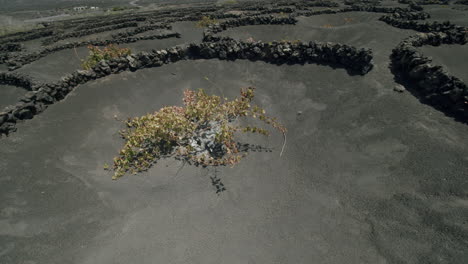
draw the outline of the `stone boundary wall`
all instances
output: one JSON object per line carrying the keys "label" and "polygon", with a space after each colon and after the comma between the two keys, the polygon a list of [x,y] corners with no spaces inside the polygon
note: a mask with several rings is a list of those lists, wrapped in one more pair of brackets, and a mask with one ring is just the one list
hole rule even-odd
{"label": "stone boundary wall", "polygon": [[358,5],[353,5],[349,7],[345,7],[344,10],[349,12],[350,11],[375,12],[373,13],[404,13],[409,11],[411,10],[407,8],[395,7],[389,7],[379,6],[367,4],[356,4]]}
{"label": "stone boundary wall", "polygon": [[147,18],[145,17],[138,16],[134,17],[129,17],[113,19],[107,20],[103,22],[81,24],[75,27],[74,29],[79,31],[82,30],[87,30],[97,28],[114,25],[118,24],[122,24],[132,22],[143,22],[147,20]]}
{"label": "stone boundary wall", "polygon": [[449,4],[449,0],[419,0],[421,1],[417,1],[415,2],[419,5],[447,5]]}
{"label": "stone boundary wall", "polygon": [[[284,63],[293,64],[315,63],[331,65],[348,69],[350,73],[366,74],[372,67],[372,52],[367,49],[359,49],[341,44],[312,42],[306,43],[295,43],[275,42],[271,43],[253,42],[244,42],[226,38],[214,43],[191,44],[150,52],[142,52],[106,61],[102,61],[90,70],[80,70],[64,77],[58,82],[43,84],[31,82],[31,91],[21,98],[19,103],[4,109],[0,114],[0,134],[7,134],[16,131],[16,123],[28,119],[44,111],[48,106],[62,99],[78,85],[113,74],[128,70],[134,71],[145,68],[157,67],[182,60],[211,59],[217,58],[223,60],[230,60],[243,59],[264,61],[269,63],[280,64]],[[5,76],[10,76],[10,73],[1,73]]]}
{"label": "stone boundary wall", "polygon": [[[270,3],[266,2],[253,2],[246,4],[247,3],[238,4],[230,6],[232,8],[237,10],[248,11],[262,11],[267,9],[276,8],[295,6],[297,8],[320,7],[339,7],[339,4],[333,1],[323,0],[293,1],[287,0],[285,1],[274,1]],[[266,6],[267,3],[271,7]]]}
{"label": "stone boundary wall", "polygon": [[8,59],[10,55],[10,53],[15,52],[19,52],[24,50],[24,45],[19,43],[8,43],[4,44],[0,44],[0,63],[5,63]]}
{"label": "stone boundary wall", "polygon": [[288,7],[278,7],[276,8],[267,8],[264,10],[257,12],[256,15],[263,15],[277,13],[282,13],[289,14],[295,12],[296,12],[296,8]]}
{"label": "stone boundary wall", "polygon": [[[299,11],[293,14],[293,16],[310,16],[326,14],[334,14],[350,12],[366,12],[377,13],[396,14],[401,17],[409,17],[408,13],[410,13],[415,10],[405,8],[395,7],[386,7],[370,5],[354,5],[338,9],[334,9],[314,10]],[[413,15],[416,16],[426,16],[424,15]]]}
{"label": "stone boundary wall", "polygon": [[[24,101],[20,101],[20,102],[12,106],[6,107],[0,114],[0,135],[14,131],[16,131],[15,124],[17,120],[29,119],[33,117],[34,112],[29,109],[36,106],[34,104],[24,105]],[[33,91],[40,89],[42,86],[42,84],[34,80],[29,76],[17,73],[0,72],[0,85],[11,85],[15,86],[19,88],[23,88],[29,91],[22,99],[27,98],[28,94],[34,93]],[[15,122],[6,122],[12,120]]]}
{"label": "stone boundary wall", "polygon": [[447,5],[449,4],[449,0],[421,0],[417,1],[411,0],[398,0],[399,3],[404,4],[409,4],[426,5]]}
{"label": "stone boundary wall", "polygon": [[0,36],[0,42],[3,43],[4,41],[15,37],[22,36],[34,33],[38,31],[41,31],[41,29],[30,29],[32,30],[22,31],[18,32],[8,33],[4,35]]}
{"label": "stone boundary wall", "polygon": [[[442,22],[422,23],[414,20],[423,20],[429,18],[429,14],[422,12],[408,12],[396,12],[389,15],[382,16],[380,20],[394,27],[405,29],[411,29],[416,31],[423,32],[408,38],[403,41],[393,50],[390,58],[392,71],[398,78],[408,81],[413,85],[412,90],[417,97],[447,114],[454,116],[464,122],[468,122],[468,89],[467,85],[457,78],[449,74],[443,67],[432,64],[432,59],[421,54],[416,48],[427,45],[438,46],[442,44],[466,44],[468,41],[468,33],[467,28],[448,22]],[[411,10],[422,10],[411,1],[404,2],[410,4]]]}
{"label": "stone boundary wall", "polygon": [[398,19],[392,16],[382,16],[380,20],[394,27],[405,29],[410,29],[421,32],[450,32],[448,31],[459,32],[457,33],[462,34],[468,30],[464,27],[453,24],[449,21],[443,22],[433,22],[431,23],[427,22],[423,23],[419,23],[413,20],[406,20]]}
{"label": "stone boundary wall", "polygon": [[124,28],[133,27],[138,27],[138,23],[136,22],[128,22],[116,25],[97,28],[95,28],[67,33],[62,34],[53,36],[49,38],[43,40],[42,43],[44,45],[48,45],[64,39],[75,37],[81,37],[93,34],[98,33],[115,30]]}
{"label": "stone boundary wall", "polygon": [[269,16],[254,16],[238,18],[239,19],[228,20],[221,23],[217,23],[209,26],[208,28],[204,30],[203,35],[203,41],[212,41],[219,40],[221,37],[214,35],[229,28],[231,28],[250,25],[283,25],[288,24],[293,25],[297,23],[297,19],[290,16],[288,17],[276,17],[271,15]]}
{"label": "stone boundary wall", "polygon": [[115,39],[123,38],[127,38],[141,33],[153,30],[162,29],[172,30],[172,26],[168,24],[155,24],[153,25],[147,25],[135,28],[135,29],[130,31],[118,33],[116,34],[112,34],[111,37]]}
{"label": "stone boundary wall", "polygon": [[191,49],[193,54],[198,54],[203,58],[215,58],[232,60],[239,59],[259,60],[275,64],[281,64],[285,63],[292,64],[300,64],[309,63],[326,64],[345,68],[352,74],[359,74],[363,75],[369,72],[372,68],[372,61],[373,55],[371,49],[358,49],[344,44],[325,42],[316,42],[312,41],[307,43],[297,42],[272,42],[268,43],[258,42],[247,42],[234,40],[230,38],[223,38],[215,42],[205,42],[198,45],[192,44]]}
{"label": "stone boundary wall", "polygon": [[425,12],[416,12],[408,11],[406,12],[396,12],[390,15],[385,15],[380,18],[381,21],[390,20],[388,19],[397,20],[399,19],[404,20],[424,20],[430,18],[430,14],[429,14]]}
{"label": "stone boundary wall", "polygon": [[27,64],[31,63],[39,59],[48,55],[62,50],[91,45],[96,46],[105,46],[111,44],[133,43],[138,41],[145,40],[161,39],[172,38],[180,38],[180,34],[175,32],[171,33],[150,35],[135,37],[131,37],[115,39],[105,40],[94,40],[79,42],[74,42],[46,48],[40,51],[31,53],[10,55],[5,63],[9,66],[9,70],[15,70],[20,68]]}
{"label": "stone boundary wall", "polygon": [[51,29],[47,29],[49,30],[44,30],[32,31],[28,33],[24,34],[20,34],[16,36],[2,39],[0,39],[0,44],[7,43],[22,42],[36,39],[53,35],[55,32]]}
{"label": "stone boundary wall", "polygon": [[339,4],[335,2],[329,1],[323,1],[317,0],[319,1],[315,1],[297,2],[291,4],[297,7],[295,8],[313,7],[339,7]]}
{"label": "stone boundary wall", "polygon": [[344,0],[344,4],[347,5],[364,4],[374,4],[372,5],[380,4],[381,2],[381,0]]}
{"label": "stone boundary wall", "polygon": [[24,49],[24,45],[20,43],[8,43],[4,44],[0,44],[0,52],[15,52],[22,51]]}
{"label": "stone boundary wall", "polygon": [[23,88],[29,91],[36,89],[38,82],[33,80],[30,76],[24,74],[16,73],[1,72],[0,75],[0,85],[11,85]]}
{"label": "stone boundary wall", "polygon": [[216,12],[209,15],[209,17],[216,19],[224,19],[239,18],[243,16],[240,14],[226,13],[220,12]]}
{"label": "stone boundary wall", "polygon": [[293,15],[298,16],[304,16],[308,17],[317,15],[330,14],[334,14],[341,13],[350,12],[353,10],[347,9],[323,9],[325,10],[321,10],[309,11],[311,10],[295,12]]}
{"label": "stone boundary wall", "polygon": [[406,39],[402,42],[392,51],[391,60],[391,66],[394,73],[413,84],[417,96],[423,101],[446,113],[459,119],[463,122],[468,122],[468,89],[467,85],[457,78],[449,74],[443,67],[432,64],[432,59],[421,54],[416,48],[426,45],[438,46],[442,44],[466,44],[468,41],[468,34],[463,36],[455,32],[450,33],[438,32],[432,33],[421,33]]}
{"label": "stone boundary wall", "polygon": [[228,20],[221,23],[219,25],[222,30],[225,30],[226,28],[230,28],[251,25],[261,25],[265,24],[272,25],[296,24],[297,22],[296,18],[290,17],[277,17],[273,16],[269,15],[271,16],[259,16],[243,17],[238,19]]}

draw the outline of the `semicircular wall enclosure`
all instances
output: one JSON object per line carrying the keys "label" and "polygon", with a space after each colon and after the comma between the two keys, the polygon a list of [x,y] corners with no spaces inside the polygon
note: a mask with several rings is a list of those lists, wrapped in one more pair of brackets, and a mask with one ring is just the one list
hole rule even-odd
{"label": "semicircular wall enclosure", "polygon": [[[468,7],[454,1],[381,1],[226,1],[171,4],[141,0],[127,3],[132,9],[114,14],[78,17],[49,22],[37,29],[0,36],[0,169],[0,263],[337,263],[465,263],[468,258],[468,179],[468,93],[466,72]],[[202,88],[208,93],[232,99],[238,95],[241,87],[256,87],[255,103],[280,120],[288,130],[284,154],[280,156],[283,140],[279,133],[267,137],[239,134],[240,143],[250,144],[246,158],[234,167],[197,167],[176,159],[162,158],[147,171],[112,181],[112,173],[103,169],[118,154],[124,143],[118,132],[125,126],[121,120],[154,112],[165,106],[181,106],[184,90]],[[81,61],[88,53],[87,45],[103,47],[109,44],[131,49],[131,55],[101,61],[90,69],[81,69]],[[202,27],[196,25],[203,20],[210,22]],[[218,193],[220,183],[224,189]]]}

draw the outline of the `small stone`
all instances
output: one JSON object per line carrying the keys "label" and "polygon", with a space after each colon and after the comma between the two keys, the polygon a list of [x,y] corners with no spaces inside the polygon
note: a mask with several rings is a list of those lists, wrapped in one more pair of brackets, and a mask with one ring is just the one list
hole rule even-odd
{"label": "small stone", "polygon": [[303,112],[301,111],[297,111],[297,114],[298,116],[303,114]]}
{"label": "small stone", "polygon": [[406,90],[405,87],[399,84],[395,86],[393,90],[397,92],[402,93]]}

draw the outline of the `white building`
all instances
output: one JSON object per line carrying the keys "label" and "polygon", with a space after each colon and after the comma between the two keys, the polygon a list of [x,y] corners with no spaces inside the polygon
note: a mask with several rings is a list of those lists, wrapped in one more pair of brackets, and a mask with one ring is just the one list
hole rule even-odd
{"label": "white building", "polygon": [[88,8],[86,7],[88,6],[80,6],[76,7],[73,7],[73,10],[76,11],[83,11]]}

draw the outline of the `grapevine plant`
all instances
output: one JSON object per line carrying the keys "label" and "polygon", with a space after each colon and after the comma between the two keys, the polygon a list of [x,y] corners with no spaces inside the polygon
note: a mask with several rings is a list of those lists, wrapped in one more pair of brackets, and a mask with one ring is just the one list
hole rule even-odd
{"label": "grapevine plant", "polygon": [[202,17],[196,24],[197,27],[201,28],[210,27],[208,26],[213,25],[219,22],[217,20],[212,18],[208,16],[202,16]]}
{"label": "grapevine plant", "polygon": [[[251,104],[254,94],[254,87],[241,89],[240,96],[232,101],[215,95],[207,95],[203,89],[195,90],[185,90],[183,99],[184,107],[174,106],[163,107],[159,111],[142,116],[128,119],[125,123],[127,127],[119,132],[126,142],[124,146],[120,151],[118,156],[114,158],[113,169],[115,173],[112,179],[116,179],[128,173],[136,173],[146,170],[161,157],[173,156],[177,159],[186,161],[190,164],[205,166],[236,165],[246,154],[241,153],[235,140],[235,132],[242,132],[256,133],[267,136],[270,132],[263,128],[252,126],[241,126],[238,122],[240,118],[252,118],[257,119],[274,128],[283,134],[285,140],[286,128],[274,118],[265,115],[265,110],[256,105]],[[283,153],[284,145],[280,155]]]}
{"label": "grapevine plant", "polygon": [[86,70],[88,70],[92,68],[96,65],[102,60],[111,60],[109,59],[120,57],[131,54],[131,50],[128,48],[120,48],[112,44],[111,44],[101,49],[102,48],[96,47],[98,46],[88,45],[89,55],[85,60],[82,61],[82,68]]}

